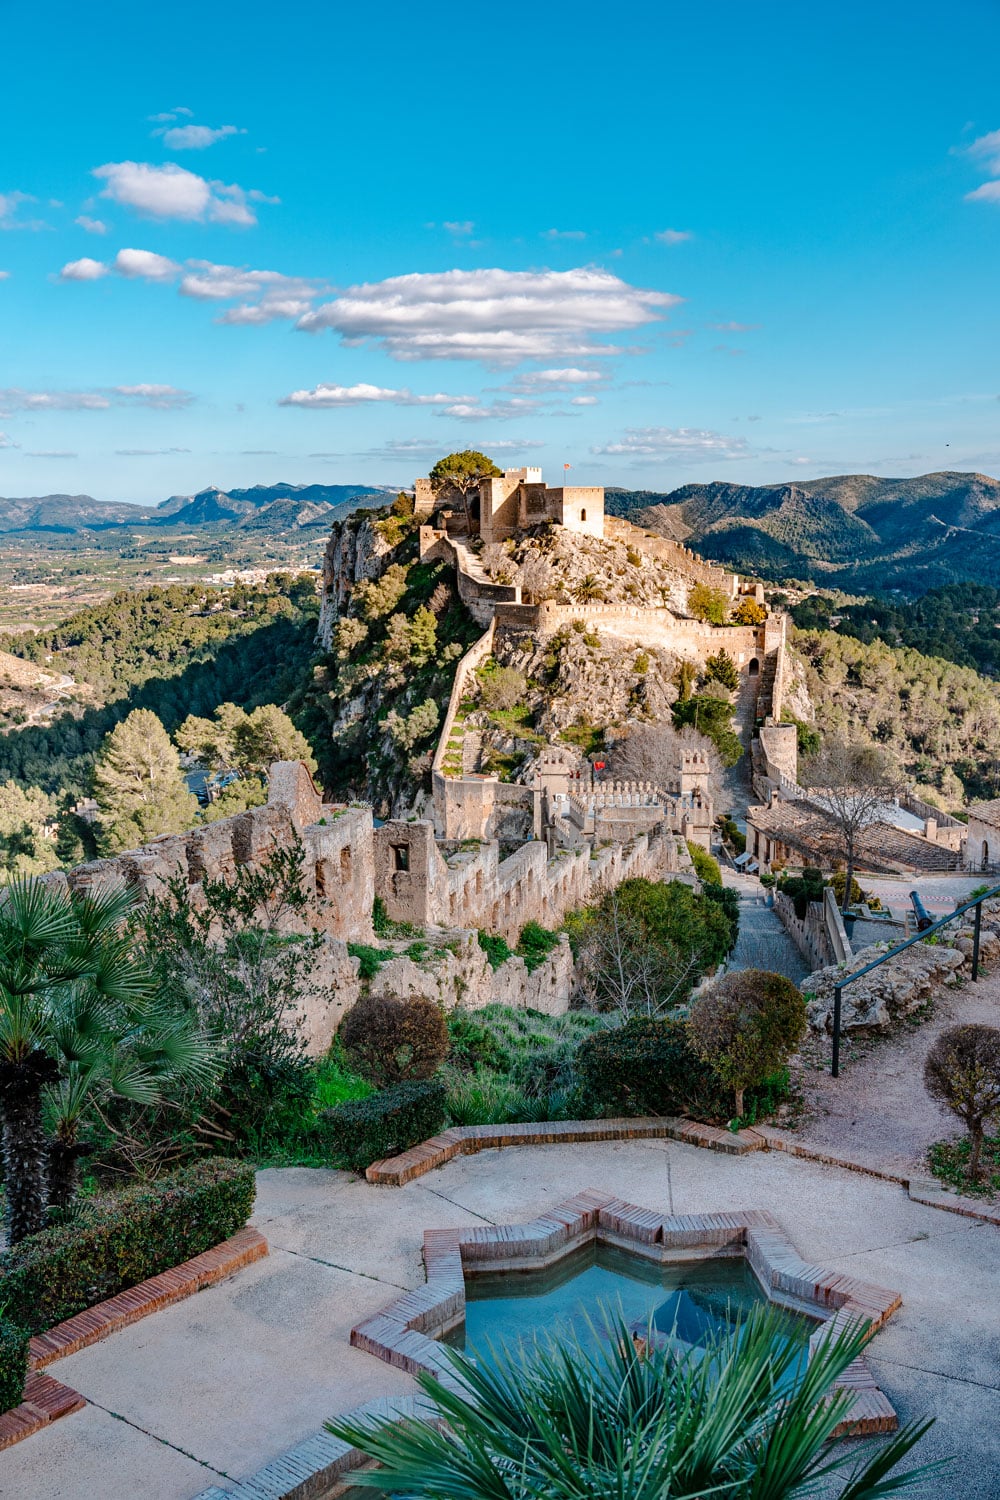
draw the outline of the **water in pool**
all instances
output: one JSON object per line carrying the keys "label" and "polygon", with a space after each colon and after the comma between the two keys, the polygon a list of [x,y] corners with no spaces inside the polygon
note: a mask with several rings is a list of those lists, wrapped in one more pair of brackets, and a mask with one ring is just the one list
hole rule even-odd
{"label": "water in pool", "polygon": [[[622,1316],[627,1326],[651,1324],[656,1331],[675,1335],[683,1344],[698,1345],[731,1330],[739,1319],[767,1300],[743,1258],[724,1258],[660,1265],[612,1247],[590,1245],[576,1251],[548,1270],[477,1275],[466,1279],[466,1322],[445,1336],[445,1342],[481,1358],[491,1349],[511,1348],[542,1335],[576,1338],[589,1348],[606,1336],[607,1319]],[[783,1337],[801,1336],[814,1326],[809,1319],[790,1312],[778,1312]]]}

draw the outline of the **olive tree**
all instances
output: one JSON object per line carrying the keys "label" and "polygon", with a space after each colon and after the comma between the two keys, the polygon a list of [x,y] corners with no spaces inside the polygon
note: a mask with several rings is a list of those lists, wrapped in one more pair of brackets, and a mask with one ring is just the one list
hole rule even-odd
{"label": "olive tree", "polygon": [[967,1024],[952,1027],[943,1032],[932,1045],[925,1062],[924,1083],[929,1094],[963,1122],[969,1134],[971,1145],[969,1169],[971,1178],[977,1181],[981,1174],[981,1155],[986,1124],[1000,1117],[1000,1029],[980,1024]]}
{"label": "olive tree", "polygon": [[438,461],[431,470],[429,480],[435,496],[440,502],[456,492],[461,499],[469,532],[472,528],[470,497],[478,491],[481,481],[486,478],[501,476],[502,472],[488,457],[476,450],[465,450],[453,453]]}
{"label": "olive tree", "polygon": [[784,1064],[802,1038],[807,1024],[805,1001],[795,984],[781,973],[750,969],[728,973],[697,997],[691,1008],[689,1025],[695,1049],[735,1094],[735,1115],[742,1116],[745,1090],[760,1084]]}

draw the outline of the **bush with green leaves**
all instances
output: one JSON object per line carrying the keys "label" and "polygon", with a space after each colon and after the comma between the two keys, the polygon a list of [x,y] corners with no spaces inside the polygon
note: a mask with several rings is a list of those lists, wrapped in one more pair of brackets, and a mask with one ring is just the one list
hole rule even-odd
{"label": "bush with green leaves", "polygon": [[477,671],[480,701],[485,709],[500,711],[512,709],[523,702],[526,689],[526,680],[523,674],[511,667],[501,665],[491,659]]}
{"label": "bush with green leaves", "polygon": [[503,963],[513,955],[513,951],[503,937],[498,934],[491,934],[480,928],[478,932],[478,942],[481,949],[485,952],[491,967],[495,970]]}
{"label": "bush with green leaves", "polygon": [[18,1325],[0,1313],[0,1415],[18,1406],[23,1398],[28,1369],[30,1333],[27,1329]]}
{"label": "bush with green leaves", "polygon": [[321,1114],[318,1123],[322,1137],[335,1159],[342,1161],[354,1171],[363,1172],[372,1162],[400,1153],[438,1133],[443,1128],[445,1117],[445,1087],[435,1079],[412,1079],[374,1093],[365,1098],[347,1101]]}
{"label": "bush with green leaves", "polygon": [[0,1256],[0,1302],[11,1320],[35,1334],[159,1273],[172,1268],[226,1240],[246,1224],[254,1205],[255,1179],[253,1164],[209,1157],[172,1173],[155,1182],[134,1186],[108,1200],[94,1199],[80,1208],[71,1224],[34,1234]]}
{"label": "bush with green leaves", "polygon": [[110,1159],[124,1156],[125,1164],[149,1169],[158,1144],[170,1161],[185,1130],[191,1133],[193,1150],[206,1133],[225,1149],[266,1149],[267,1140],[281,1136],[301,1114],[311,1093],[310,1068],[302,1037],[302,1004],[311,987],[323,942],[321,934],[290,930],[304,921],[311,898],[304,877],[305,850],[297,840],[288,848],[276,848],[263,863],[240,865],[233,879],[204,879],[201,884],[202,901],[195,905],[184,880],[170,881],[166,896],[150,900],[137,918],[137,931],[159,988],[198,1016],[203,1027],[218,1040],[221,1058],[216,1087],[212,1094],[185,1091],[171,1099],[168,1112],[157,1119],[160,1141],[148,1131],[135,1135],[137,1123],[130,1111],[118,1111],[105,1120],[118,1133],[104,1148]]}
{"label": "bush with green leaves", "polygon": [[727,621],[729,609],[729,598],[723,590],[704,583],[696,583],[689,589],[687,600],[689,613],[696,619],[716,625],[723,625]]}
{"label": "bush with green leaves", "polygon": [[426,996],[416,995],[401,997],[389,994],[368,994],[362,996],[346,1015],[339,1028],[338,1039],[348,1057],[364,1075],[380,1086],[429,1078],[446,1057],[449,1043],[447,1023],[441,1006]]}
{"label": "bush with green leaves", "polygon": [[532,972],[542,964],[559,945],[560,939],[558,933],[546,928],[536,921],[530,921],[522,927],[514,953],[523,959],[529,972]]}
{"label": "bush with green leaves", "polygon": [[760,1085],[785,1064],[801,1040],[807,1028],[806,1004],[796,985],[785,976],[767,971],[748,969],[728,973],[700,993],[692,1005],[688,1024],[693,1048],[735,1095],[735,1116],[743,1116],[745,1091]]}
{"label": "bush with green leaves", "polygon": [[688,840],[686,844],[696,874],[701,881],[717,886],[721,886],[722,882],[719,864],[709,852],[696,842]]}
{"label": "bush with green leaves", "polygon": [[778,887],[782,892],[792,899],[796,917],[803,921],[807,915],[809,903],[822,901],[824,887],[826,883],[822,873],[818,868],[806,866],[799,876],[782,876]]}
{"label": "bush with green leaves", "polygon": [[686,1115],[706,1121],[727,1117],[726,1090],[712,1068],[696,1053],[684,1021],[634,1018],[618,1029],[598,1031],[581,1043],[575,1061],[580,1090],[580,1104],[585,1116],[657,1116]]}

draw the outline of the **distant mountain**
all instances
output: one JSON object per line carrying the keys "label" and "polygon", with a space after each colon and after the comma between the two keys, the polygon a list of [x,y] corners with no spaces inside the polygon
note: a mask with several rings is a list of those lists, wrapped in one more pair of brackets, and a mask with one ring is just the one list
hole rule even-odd
{"label": "distant mountain", "polygon": [[910,479],[884,479],[867,475],[853,475],[768,486],[744,486],[722,482],[686,485],[667,493],[607,489],[606,509],[659,534],[687,543],[706,557],[776,580],[802,578],[858,590],[898,588],[911,593],[958,581],[995,582],[1000,570],[1000,481],[981,474],[943,472]]}
{"label": "distant mountain", "polygon": [[164,526],[194,527],[238,524],[257,531],[283,531],[330,522],[336,509],[347,503],[380,504],[396,493],[395,487],[363,485],[298,485],[278,484],[226,491],[211,486],[193,495],[174,495],[154,507],[124,503],[99,501],[88,495],[55,495],[19,498],[0,498],[0,533],[53,532],[69,534],[121,527]]}

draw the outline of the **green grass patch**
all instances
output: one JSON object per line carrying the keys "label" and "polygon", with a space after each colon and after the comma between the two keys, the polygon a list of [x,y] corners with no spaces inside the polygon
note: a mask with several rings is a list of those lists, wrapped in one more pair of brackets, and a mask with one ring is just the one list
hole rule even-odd
{"label": "green grass patch", "polygon": [[380,967],[393,956],[390,951],[377,948],[371,945],[348,942],[346,946],[349,955],[359,960],[359,979],[364,980],[372,979]]}
{"label": "green grass patch", "polygon": [[928,1161],[932,1174],[953,1190],[962,1194],[980,1197],[993,1197],[1000,1192],[1000,1136],[984,1138],[981,1159],[981,1179],[973,1180],[969,1174],[971,1143],[968,1136],[956,1142],[941,1141],[932,1145],[928,1153]]}

